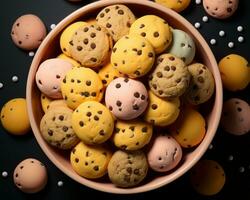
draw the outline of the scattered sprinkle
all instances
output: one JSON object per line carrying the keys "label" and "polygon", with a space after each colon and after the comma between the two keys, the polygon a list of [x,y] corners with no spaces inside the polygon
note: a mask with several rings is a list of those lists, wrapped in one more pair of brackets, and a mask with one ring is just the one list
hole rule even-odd
{"label": "scattered sprinkle", "polygon": [[228,160],[229,161],[233,161],[234,158],[233,155],[229,155]]}
{"label": "scattered sprinkle", "polygon": [[219,30],[219,35],[220,37],[224,37],[225,35],[225,31],[221,30],[220,32]]}
{"label": "scattered sprinkle", "polygon": [[240,167],[239,170],[240,173],[242,173],[246,170],[245,169],[244,167]]}
{"label": "scattered sprinkle", "polygon": [[195,3],[197,4],[201,4],[201,0],[196,0]]}
{"label": "scattered sprinkle", "polygon": [[215,39],[211,39],[210,42],[211,45],[215,45],[217,41]]}
{"label": "scattered sprinkle", "polygon": [[52,31],[56,26],[55,24],[51,24],[50,27]]}
{"label": "scattered sprinkle", "polygon": [[4,84],[0,82],[0,89],[3,88],[4,85],[2,85]]}
{"label": "scattered sprinkle", "polygon": [[233,48],[234,47],[234,43],[233,42],[229,42],[228,45],[229,48]]}
{"label": "scattered sprinkle", "polygon": [[211,143],[209,146],[210,151],[212,148],[213,150],[213,145]]}
{"label": "scattered sprinkle", "polygon": [[33,57],[35,53],[32,51],[30,51],[29,54],[30,57]]}
{"label": "scattered sprinkle", "polygon": [[4,171],[2,173],[2,177],[5,178],[8,176],[8,172]]}
{"label": "scattered sprinkle", "polygon": [[198,22],[197,22],[194,24],[195,28],[198,28],[196,29],[200,28],[201,24]]}
{"label": "scattered sprinkle", "polygon": [[204,22],[208,22],[208,17],[207,16],[203,16],[202,21]]}
{"label": "scattered sprinkle", "polygon": [[18,82],[18,80],[19,80],[17,76],[13,76],[12,79],[13,82]]}
{"label": "scattered sprinkle", "polygon": [[58,181],[57,185],[59,186],[57,187],[61,187],[65,184],[64,183],[63,181]]}
{"label": "scattered sprinkle", "polygon": [[238,38],[238,42],[242,43],[243,41],[244,43],[244,37],[243,36],[239,36]]}
{"label": "scattered sprinkle", "polygon": [[237,29],[238,32],[242,32],[243,31],[243,27],[242,26],[238,26]]}

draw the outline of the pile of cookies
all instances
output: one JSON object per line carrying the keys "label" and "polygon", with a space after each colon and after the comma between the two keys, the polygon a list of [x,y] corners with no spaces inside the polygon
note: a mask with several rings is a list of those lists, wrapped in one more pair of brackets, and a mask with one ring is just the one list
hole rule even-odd
{"label": "pile of cookies", "polygon": [[206,122],[197,109],[199,105],[210,99],[214,91],[214,80],[212,74],[204,64],[194,62],[196,48],[193,39],[185,32],[169,26],[166,20],[154,15],[148,15],[136,18],[132,11],[124,5],[111,5],[100,11],[95,20],[76,22],[70,25],[61,33],[60,46],[63,53],[56,58],[52,58],[41,63],[36,74],[36,83],[41,92],[41,102],[44,113],[45,113],[40,123],[41,134],[48,143],[57,148],[71,151],[70,159],[72,167],[76,173],[85,178],[94,179],[104,176],[107,172],[112,183],[119,187],[132,187],[137,185],[150,173],[148,169],[165,173],[177,167],[183,156],[185,149],[197,146],[202,140],[205,135]]}

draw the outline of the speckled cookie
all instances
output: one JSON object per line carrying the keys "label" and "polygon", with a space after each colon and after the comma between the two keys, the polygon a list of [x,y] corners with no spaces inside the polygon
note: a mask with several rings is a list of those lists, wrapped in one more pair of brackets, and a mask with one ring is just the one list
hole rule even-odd
{"label": "speckled cookie", "polygon": [[196,63],[189,66],[188,65],[188,70],[190,73],[192,78],[191,79],[190,85],[185,95],[186,100],[191,104],[194,105],[202,104],[203,103],[210,99],[214,92],[215,85],[213,75],[205,65],[198,63]]}
{"label": "speckled cookie", "polygon": [[154,63],[155,58],[155,54],[152,46],[145,38],[135,35],[131,35],[129,36],[125,36],[118,40],[114,47],[112,51],[111,58],[111,60],[112,66],[122,73],[132,78],[135,78],[143,76],[148,72],[149,72],[152,67]]}
{"label": "speckled cookie", "polygon": [[106,174],[107,170],[107,167],[112,155],[112,152],[105,146],[97,145],[99,146],[89,146],[85,144],[81,141],[71,152],[70,159],[72,167],[77,174],[86,178],[93,179],[99,178]]}
{"label": "speckled cookie", "polygon": [[179,98],[177,98],[169,100],[161,98],[160,98],[157,96],[151,91],[148,92],[149,96],[149,105],[147,108],[147,109],[144,114],[144,120],[157,126],[166,126],[172,124],[177,118],[179,114],[180,110],[180,102]]}
{"label": "speckled cookie", "polygon": [[110,112],[105,106],[98,102],[94,101],[88,101],[83,103],[79,106],[77,108],[74,112],[72,116],[72,126],[77,135],[84,143],[89,144],[100,144],[108,140],[111,136],[113,132],[114,126],[114,120],[111,113]]}
{"label": "speckled cookie", "polygon": [[141,150],[129,152],[120,151],[120,150],[114,153],[108,165],[108,173],[109,177],[113,184],[114,184],[119,187],[132,187],[138,185],[146,176],[148,169],[148,167],[147,160],[145,155]]}
{"label": "speckled cookie", "polygon": [[112,43],[112,39],[110,35],[104,27],[94,24],[90,25],[86,24],[88,25],[83,26],[78,29],[77,30],[73,36],[71,41],[70,42],[70,51],[72,58],[80,62],[82,66],[87,67],[95,68],[100,66],[106,63],[107,62],[110,55],[113,44]]}
{"label": "speckled cookie", "polygon": [[150,88],[154,94],[160,97],[173,98],[179,97],[180,96],[185,92],[189,85],[190,77],[190,75],[187,68],[182,60],[171,54],[163,54],[157,58],[157,62],[156,67],[153,72],[149,77],[149,84]]}
{"label": "speckled cookie", "polygon": [[67,104],[70,108],[74,109],[79,106],[82,102],[90,100],[101,101],[103,94],[103,86],[102,82],[100,78],[96,72],[92,70],[87,68],[82,67],[80,68],[74,68],[67,73],[65,77],[61,83],[61,89],[63,96],[63,97]]}
{"label": "speckled cookie", "polygon": [[53,146],[54,146],[61,149],[70,149],[76,145],[79,140],[74,131],[72,128],[72,121],[71,123],[72,115],[72,110],[68,108],[64,107],[57,107],[54,109],[49,109],[45,115],[43,117],[40,123],[40,130],[43,137],[47,142]]}
{"label": "speckled cookie", "polygon": [[146,15],[136,20],[132,25],[129,33],[130,35],[135,34],[143,37],[147,39],[152,45],[154,49],[156,54],[162,53],[171,43],[172,39],[172,33],[168,24],[165,20],[157,16],[153,15]]}
{"label": "speckled cookie", "polygon": [[116,147],[117,147],[124,150],[137,150],[142,148],[147,144],[148,144],[151,138],[153,131],[153,126],[145,122],[138,120],[134,120],[136,121],[117,121],[115,125],[115,132],[112,139]]}
{"label": "speckled cookie", "polygon": [[98,24],[106,28],[115,41],[117,41],[123,36],[128,34],[132,23],[136,20],[134,15],[128,7],[124,5],[116,4],[118,5],[113,5],[105,7],[104,9],[100,11],[96,18]]}
{"label": "speckled cookie", "polygon": [[172,44],[168,50],[168,53],[172,54],[183,60],[186,65],[190,64],[193,60],[195,55],[196,49],[195,44],[193,40],[188,34],[181,30],[175,29],[173,31],[172,29],[173,36],[173,40]]}

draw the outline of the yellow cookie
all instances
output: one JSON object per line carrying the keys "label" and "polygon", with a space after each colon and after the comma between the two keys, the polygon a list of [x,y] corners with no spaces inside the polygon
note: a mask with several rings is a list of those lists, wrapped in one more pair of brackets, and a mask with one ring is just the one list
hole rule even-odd
{"label": "yellow cookie", "polygon": [[180,12],[186,9],[189,5],[191,1],[192,0],[154,0],[155,2],[160,4],[168,8],[172,9],[177,12]]}
{"label": "yellow cookie", "polygon": [[49,109],[53,109],[55,107],[64,107],[68,108],[67,105],[66,101],[62,99],[58,100],[55,100],[51,101],[48,107],[48,111]]}
{"label": "yellow cookie", "polygon": [[144,118],[146,122],[152,123],[157,126],[166,126],[172,124],[177,118],[179,114],[180,110],[180,103],[179,98],[177,98],[170,100],[163,99],[158,97],[151,91],[149,91],[149,105],[146,111],[145,112]]}
{"label": "yellow cookie", "polygon": [[222,59],[219,63],[219,68],[223,84],[223,86],[227,89],[231,91],[236,91],[245,89],[248,85],[250,80],[250,70],[248,61],[244,58],[239,55],[234,54],[230,54]]}
{"label": "yellow cookie", "polygon": [[100,144],[108,140],[111,136],[113,132],[114,126],[114,120],[111,113],[110,112],[105,106],[98,102],[94,101],[89,101],[82,103],[74,112],[72,118],[72,126],[77,135],[84,143],[89,144]]}
{"label": "yellow cookie", "polygon": [[88,23],[80,21],[78,22],[76,22],[72,24],[67,27],[66,28],[62,33],[60,39],[60,46],[63,53],[68,56],[71,56],[70,50],[69,46],[70,48],[70,43],[72,39],[72,37],[76,30],[82,26],[83,26]]}
{"label": "yellow cookie", "polygon": [[81,67],[81,64],[79,63],[75,60],[69,57],[63,53],[61,54],[56,58],[60,58],[70,62],[73,66],[74,67]]}
{"label": "yellow cookie", "polygon": [[154,49],[156,54],[162,53],[171,43],[172,39],[172,33],[168,24],[165,20],[157,16],[153,15],[146,15],[136,20],[131,26],[129,34],[135,34],[143,37],[147,39],[152,45]]}
{"label": "yellow cookie", "polygon": [[129,77],[134,78],[140,77],[144,75],[148,72],[149,72],[152,67],[154,63],[155,58],[155,54],[152,46],[145,38],[135,35],[128,35],[130,36],[125,36],[118,40],[114,47],[112,51],[111,58],[111,63],[113,67],[122,73],[129,76]]}
{"label": "yellow cookie", "polygon": [[96,72],[92,70],[87,68],[82,67],[80,68],[74,68],[69,71],[66,75],[61,84],[61,90],[64,98],[67,104],[70,108],[74,109],[79,106],[82,102],[90,100],[101,101],[103,94],[103,86],[102,82],[100,78]]}
{"label": "yellow cookie", "polygon": [[122,76],[122,74],[116,69],[110,64],[112,63],[110,63],[106,65],[99,70],[98,74],[100,77],[105,88],[106,87],[107,87],[111,81],[117,78]]}
{"label": "yellow cookie", "polygon": [[205,127],[206,125],[205,121],[203,117],[200,113],[193,109],[189,107],[181,111],[180,115],[174,124],[170,126],[170,131],[171,135],[175,138],[180,145],[185,148],[189,148],[193,147],[197,145],[201,142],[205,135],[206,131]]}
{"label": "yellow cookie", "polygon": [[214,195],[221,191],[224,185],[226,180],[225,173],[223,169],[220,165],[220,164],[215,161],[211,160],[202,160],[197,163],[191,171],[191,183],[194,189],[199,193],[203,195]]}
{"label": "yellow cookie", "polygon": [[1,114],[1,122],[3,127],[10,133],[14,135],[23,135],[27,133],[30,129],[30,124],[28,116],[27,108],[26,99],[22,98],[16,98],[9,101],[2,107]]}
{"label": "yellow cookie", "polygon": [[112,139],[115,145],[116,146],[121,149],[126,150],[137,150],[142,148],[147,144],[148,144],[151,138],[153,131],[153,126],[145,122],[138,120],[134,120],[136,121],[117,121],[116,125],[115,126],[115,132]]}
{"label": "yellow cookie", "polygon": [[85,144],[81,141],[71,152],[70,159],[72,167],[76,173],[83,177],[92,179],[99,178],[106,174],[109,161],[110,161],[112,154],[112,152],[107,148],[103,146],[89,146]]}
{"label": "yellow cookie", "polygon": [[41,94],[40,99],[43,111],[44,111],[45,114],[49,108],[49,105],[52,101],[53,100],[42,93]]}

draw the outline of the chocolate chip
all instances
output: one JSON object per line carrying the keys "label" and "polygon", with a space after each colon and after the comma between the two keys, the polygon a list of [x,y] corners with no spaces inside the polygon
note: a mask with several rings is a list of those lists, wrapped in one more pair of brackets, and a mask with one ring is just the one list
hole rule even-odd
{"label": "chocolate chip", "polygon": [[162,72],[157,72],[156,74],[158,78],[162,78],[163,76]]}
{"label": "chocolate chip", "polygon": [[137,70],[133,73],[137,76],[140,76],[140,72]]}
{"label": "chocolate chip", "polygon": [[17,23],[16,26],[19,26],[21,24]]}
{"label": "chocolate chip", "polygon": [[99,133],[99,135],[104,136],[105,135],[104,130],[100,130]]}
{"label": "chocolate chip", "polygon": [[130,174],[132,173],[132,169],[133,168],[129,167],[125,169],[127,170],[126,171]]}
{"label": "chocolate chip", "polygon": [[131,23],[129,22],[127,22],[127,27],[130,28],[131,27]]}
{"label": "chocolate chip", "polygon": [[116,52],[117,48],[113,48],[112,52],[113,51],[114,54]]}
{"label": "chocolate chip", "polygon": [[96,171],[100,170],[99,169],[99,165],[98,167],[97,165],[92,168]]}
{"label": "chocolate chip", "polygon": [[154,34],[154,37],[159,37],[159,32],[154,32],[153,36]]}
{"label": "chocolate chip", "polygon": [[112,111],[113,110],[112,106],[109,106],[109,110]]}
{"label": "chocolate chip", "polygon": [[86,152],[85,156],[88,157],[90,156],[89,151],[86,151]]}
{"label": "chocolate chip", "polygon": [[79,121],[79,124],[82,128],[84,126],[84,122],[83,121]]}
{"label": "chocolate chip", "polygon": [[91,95],[91,96],[96,97],[96,92],[92,92]]}
{"label": "chocolate chip", "polygon": [[137,51],[137,55],[142,55],[142,50],[138,50],[140,51]]}
{"label": "chocolate chip", "polygon": [[67,126],[63,126],[63,128],[62,128],[64,132],[67,132],[68,131],[68,127]]}
{"label": "chocolate chip", "polygon": [[72,46],[73,46],[73,42],[72,40],[68,43]]}
{"label": "chocolate chip", "polygon": [[181,82],[181,78],[177,78],[179,79],[176,79],[176,83],[180,83]]}
{"label": "chocolate chip", "polygon": [[83,42],[86,46],[88,43],[88,39],[86,37],[83,41]]}
{"label": "chocolate chip", "polygon": [[159,107],[155,104],[152,104],[151,107],[154,111],[155,110]]}
{"label": "chocolate chip", "polygon": [[56,75],[56,78],[59,79],[60,79],[60,75]]}
{"label": "chocolate chip", "polygon": [[107,84],[107,82],[104,78],[102,81],[103,84]]}
{"label": "chocolate chip", "polygon": [[82,92],[81,95],[87,97],[89,97],[90,93],[89,95],[89,92],[85,91],[86,92]]}
{"label": "chocolate chip", "polygon": [[157,61],[158,64],[162,62],[164,59],[162,58],[158,58]]}
{"label": "chocolate chip", "polygon": [[169,60],[174,61],[175,59],[175,57],[171,56],[170,55]]}
{"label": "chocolate chip", "polygon": [[118,100],[116,103],[116,104],[119,108],[122,104],[122,102]]}
{"label": "chocolate chip", "polygon": [[49,136],[53,136],[53,131],[49,129],[48,132],[48,134]]}
{"label": "chocolate chip", "polygon": [[141,23],[140,28],[144,28],[145,26],[146,25],[142,24]]}
{"label": "chocolate chip", "polygon": [[142,130],[142,132],[147,132],[148,128],[147,127],[143,127]]}
{"label": "chocolate chip", "polygon": [[166,71],[170,71],[170,67],[169,66],[165,66],[164,69]]}
{"label": "chocolate chip", "polygon": [[105,14],[103,12],[102,14],[101,12],[100,17],[103,18]]}
{"label": "chocolate chip", "polygon": [[174,72],[176,69],[176,67],[175,66],[171,66],[171,68]]}
{"label": "chocolate chip", "polygon": [[22,41],[18,41],[18,42],[21,46],[22,42]]}
{"label": "chocolate chip", "polygon": [[139,175],[139,169],[134,169],[134,174]]}
{"label": "chocolate chip", "polygon": [[96,47],[96,44],[95,43],[91,43],[90,47],[93,49],[97,48]]}
{"label": "chocolate chip", "polygon": [[86,116],[87,115],[89,117],[93,114],[91,112],[87,112]]}
{"label": "chocolate chip", "polygon": [[116,88],[120,88],[121,86],[120,82],[119,84],[118,82],[115,86]]}
{"label": "chocolate chip", "polygon": [[143,32],[142,31],[141,36],[145,37],[147,35],[145,34],[147,33]]}
{"label": "chocolate chip", "polygon": [[82,30],[85,32],[86,32],[90,29],[87,27],[86,27]]}
{"label": "chocolate chip", "polygon": [[108,8],[106,8],[105,11],[107,13],[111,10]]}
{"label": "chocolate chip", "polygon": [[160,90],[157,92],[161,95],[164,93],[162,92],[164,91]]}
{"label": "chocolate chip", "polygon": [[134,131],[135,127],[136,126],[131,126],[128,128],[132,131]]}
{"label": "chocolate chip", "polygon": [[75,162],[78,163],[79,161],[79,159],[77,158],[75,158]]}
{"label": "chocolate chip", "polygon": [[128,78],[124,78],[124,82],[127,82],[125,83],[129,82],[129,79]]}
{"label": "chocolate chip", "polygon": [[80,51],[83,49],[82,46],[77,46],[77,50]]}
{"label": "chocolate chip", "polygon": [[127,146],[128,145],[122,145],[120,148],[124,150],[126,150]]}
{"label": "chocolate chip", "polygon": [[40,79],[38,80],[39,84],[43,85],[42,84],[42,83]]}
{"label": "chocolate chip", "polygon": [[227,12],[231,13],[232,12],[232,8],[227,8]]}
{"label": "chocolate chip", "polygon": [[63,121],[64,120],[64,116],[62,115],[61,115],[58,117],[60,121]]}
{"label": "chocolate chip", "polygon": [[196,79],[201,83],[204,83],[204,78],[200,76]]}
{"label": "chocolate chip", "polygon": [[123,15],[124,13],[124,11],[122,10],[118,10],[118,14]]}
{"label": "chocolate chip", "polygon": [[91,38],[95,38],[96,37],[96,33],[93,33],[93,31],[90,35]]}
{"label": "chocolate chip", "polygon": [[88,166],[88,162],[85,162],[85,166]]}
{"label": "chocolate chip", "polygon": [[154,84],[151,86],[155,89],[157,89],[157,86],[158,85]]}
{"label": "chocolate chip", "polygon": [[116,63],[114,63],[114,66],[118,66],[118,64]]}
{"label": "chocolate chip", "polygon": [[148,57],[152,58],[154,55],[152,52],[149,52],[148,55]]}
{"label": "chocolate chip", "polygon": [[134,111],[135,110],[139,110],[139,106],[136,104],[134,105],[133,106]]}
{"label": "chocolate chip", "polygon": [[96,62],[97,60],[97,59],[93,57],[90,59],[92,62]]}
{"label": "chocolate chip", "polygon": [[111,28],[113,26],[109,23],[107,23],[106,26],[107,28]]}
{"label": "chocolate chip", "polygon": [[141,95],[137,92],[135,92],[134,95],[134,97],[139,98],[140,96]]}
{"label": "chocolate chip", "polygon": [[86,83],[87,86],[90,86],[91,85],[91,81],[89,80],[87,80]]}
{"label": "chocolate chip", "polygon": [[137,52],[138,51],[137,48],[132,48],[132,52],[133,51]]}
{"label": "chocolate chip", "polygon": [[145,100],[146,99],[145,95],[141,95],[141,100]]}
{"label": "chocolate chip", "polygon": [[237,110],[239,112],[243,111],[242,110],[242,108],[238,107]]}
{"label": "chocolate chip", "polygon": [[203,70],[201,70],[200,69],[199,74],[202,74],[203,72]]}
{"label": "chocolate chip", "polygon": [[119,133],[120,129],[116,127],[115,129],[115,133]]}
{"label": "chocolate chip", "polygon": [[101,111],[96,112],[99,114],[100,114],[104,113]]}

